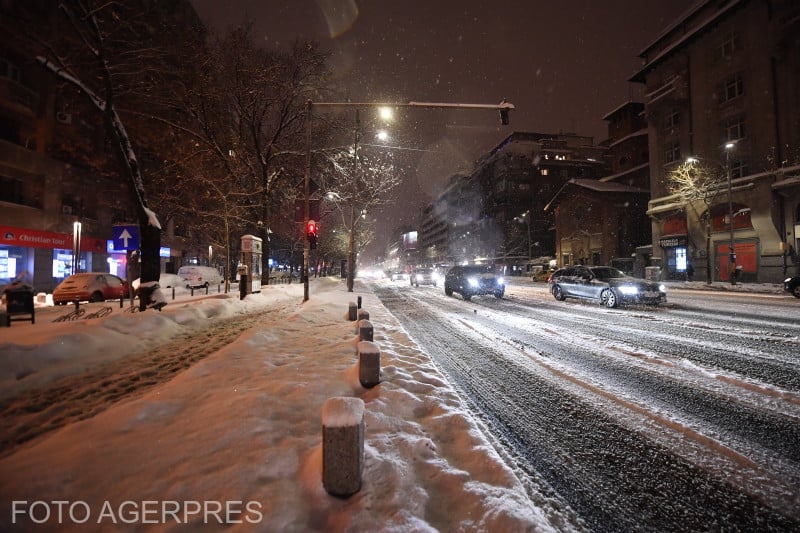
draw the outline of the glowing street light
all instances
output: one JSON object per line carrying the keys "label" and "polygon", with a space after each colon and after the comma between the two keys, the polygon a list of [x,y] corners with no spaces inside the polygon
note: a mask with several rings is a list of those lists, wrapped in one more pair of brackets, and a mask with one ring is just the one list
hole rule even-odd
{"label": "glowing street light", "polygon": [[724,145],[726,156],[726,164],[728,204],[729,230],[729,279],[731,285],[736,285],[736,256],[734,248],[734,224],[733,215],[732,192],[731,166],[730,157],[731,150],[735,147],[735,142],[729,142]]}
{"label": "glowing street light", "polygon": [[380,107],[379,110],[379,115],[382,120],[387,121],[391,121],[393,118],[393,110],[389,107]]}
{"label": "glowing street light", "polygon": [[79,268],[82,224],[78,221],[75,221],[73,225],[73,253],[72,274],[78,273]]}

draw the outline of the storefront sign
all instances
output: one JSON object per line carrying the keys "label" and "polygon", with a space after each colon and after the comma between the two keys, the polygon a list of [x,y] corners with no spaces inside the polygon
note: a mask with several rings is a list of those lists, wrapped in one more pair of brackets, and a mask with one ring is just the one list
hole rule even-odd
{"label": "storefront sign", "polygon": [[672,236],[664,237],[659,240],[659,245],[663,248],[675,247],[682,246],[686,246],[688,241],[686,235],[679,235],[677,236]]}
{"label": "storefront sign", "polygon": [[[73,245],[73,236],[70,234],[66,234],[6,226],[0,226],[0,244],[11,246],[72,250]],[[105,240],[88,237],[82,237],[80,241],[81,251],[100,252],[105,252]]]}

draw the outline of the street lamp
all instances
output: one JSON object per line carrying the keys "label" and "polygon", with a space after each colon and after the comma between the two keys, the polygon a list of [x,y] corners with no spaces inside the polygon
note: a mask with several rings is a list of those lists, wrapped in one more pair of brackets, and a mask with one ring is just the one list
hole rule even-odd
{"label": "street lamp", "polygon": [[75,221],[73,225],[73,253],[72,274],[78,273],[79,268],[82,224],[78,221]]}
{"label": "street lamp", "polygon": [[735,142],[729,142],[724,145],[726,156],[727,189],[728,199],[729,234],[729,279],[731,285],[736,285],[736,256],[734,248],[734,224],[733,215],[732,192],[731,166],[730,159],[731,150],[735,147]]}

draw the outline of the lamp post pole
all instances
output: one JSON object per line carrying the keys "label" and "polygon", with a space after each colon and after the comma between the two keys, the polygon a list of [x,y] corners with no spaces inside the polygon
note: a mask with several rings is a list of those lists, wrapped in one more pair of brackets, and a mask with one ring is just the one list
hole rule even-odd
{"label": "lamp post pole", "polygon": [[303,302],[309,301],[309,270],[310,244],[308,239],[305,235],[305,230],[308,226],[310,215],[310,185],[311,163],[311,147],[312,124],[313,103],[311,99],[306,100],[307,121],[306,142],[306,167],[304,179],[304,223],[303,227],[304,241],[303,264],[302,276],[304,285],[304,291]]}
{"label": "lamp post pole", "polygon": [[351,202],[350,209],[351,213],[350,218],[350,229],[348,239],[348,253],[346,283],[348,292],[353,292],[354,288],[355,264],[355,242],[356,220],[356,206],[358,190],[358,151],[360,136],[360,120],[359,109],[355,108],[355,115],[354,159],[353,166],[354,170],[352,180]]}
{"label": "lamp post pole", "polygon": [[733,215],[732,192],[732,182],[730,156],[730,152],[734,145],[732,142],[725,145],[726,155],[726,164],[728,203],[729,231],[729,280],[731,285],[736,285],[736,256],[734,246],[734,224]]}
{"label": "lamp post pole", "polygon": [[73,253],[72,270],[72,274],[78,273],[79,271],[80,254],[81,244],[81,239],[82,225],[80,221],[75,221],[73,225]]}

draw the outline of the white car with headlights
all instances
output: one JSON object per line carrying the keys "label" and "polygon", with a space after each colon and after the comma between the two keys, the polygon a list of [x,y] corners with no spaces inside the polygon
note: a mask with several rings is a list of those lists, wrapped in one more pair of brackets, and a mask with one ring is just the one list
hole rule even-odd
{"label": "white car with headlights", "polygon": [[607,307],[614,308],[622,304],[638,304],[657,305],[667,301],[666,288],[664,284],[629,276],[616,268],[604,266],[589,267],[580,265],[560,269],[553,273],[549,280],[550,290],[556,300],[562,301],[568,298],[572,298],[594,300]]}
{"label": "white car with headlights", "polygon": [[409,279],[412,286],[418,287],[421,285],[431,285],[435,287],[439,284],[440,277],[437,271],[432,268],[419,268],[413,271]]}

